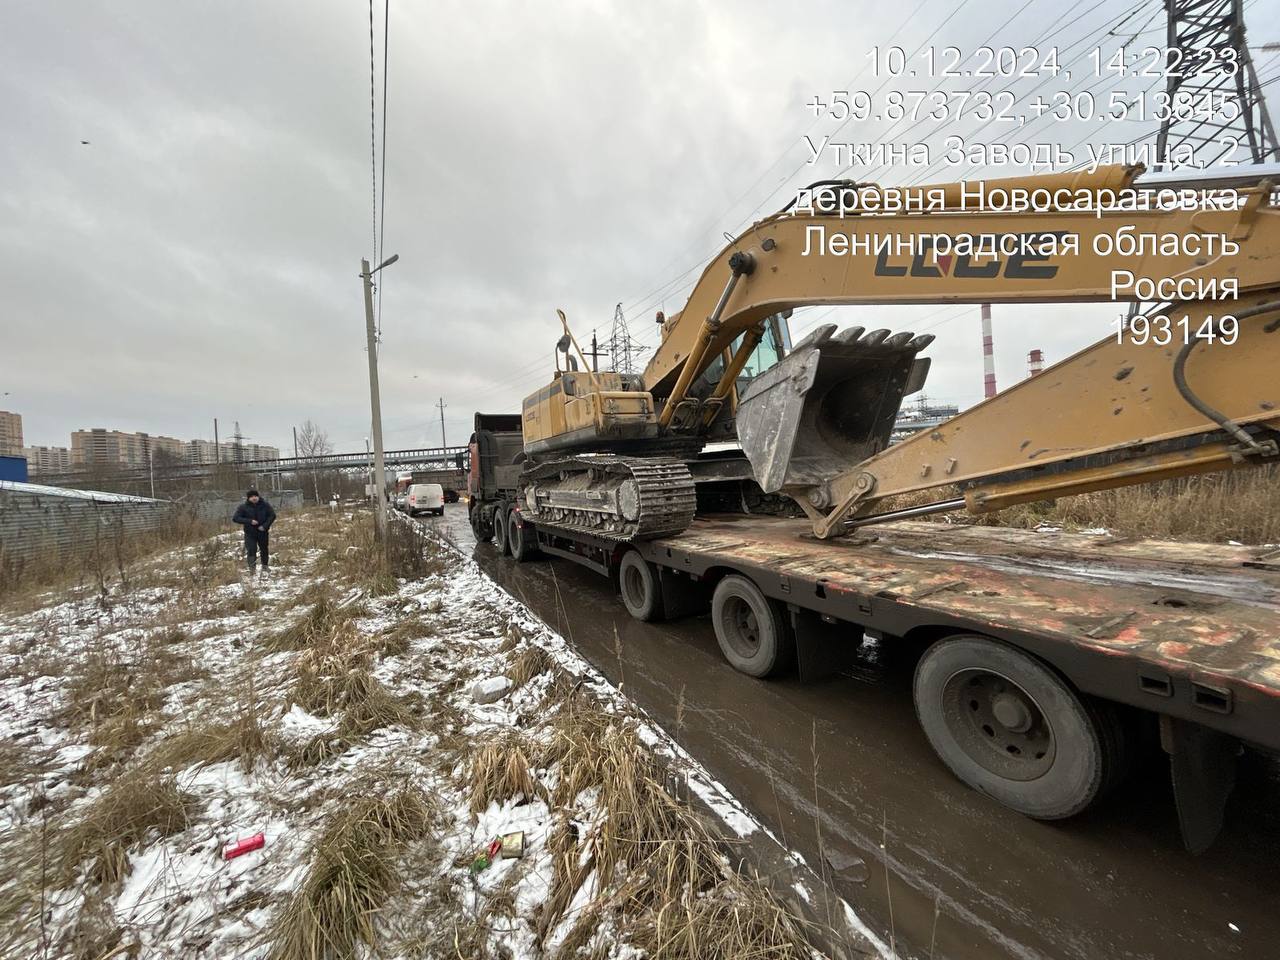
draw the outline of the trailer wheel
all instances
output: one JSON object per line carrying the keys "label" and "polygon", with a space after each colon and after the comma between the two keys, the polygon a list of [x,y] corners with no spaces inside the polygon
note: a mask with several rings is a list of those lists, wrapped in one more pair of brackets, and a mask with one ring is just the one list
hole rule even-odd
{"label": "trailer wheel", "polygon": [[712,621],[720,648],[727,661],[736,669],[751,676],[763,678],[781,669],[788,660],[787,636],[784,620],[778,605],[769,600],[750,579],[737,574],[724,577],[716,586],[712,600]]}
{"label": "trailer wheel", "polygon": [[500,556],[508,553],[508,532],[506,503],[500,502],[492,513],[493,543]]}
{"label": "trailer wheel", "polygon": [[624,605],[631,616],[639,620],[649,622],[661,619],[662,605],[657,575],[653,567],[635,550],[627,550],[619,565],[619,587]]}
{"label": "trailer wheel", "polygon": [[519,562],[524,562],[537,555],[536,540],[530,535],[532,530],[522,525],[518,511],[513,509],[508,513],[507,530],[507,544],[510,555]]}
{"label": "trailer wheel", "polygon": [[1105,706],[1083,698],[1046,665],[1020,650],[983,637],[962,635],[941,640],[927,650],[915,670],[914,697],[918,720],[936,753],[960,780],[1022,814],[1041,820],[1063,819],[1082,812],[1118,779],[1123,767],[1123,735],[1114,713]]}

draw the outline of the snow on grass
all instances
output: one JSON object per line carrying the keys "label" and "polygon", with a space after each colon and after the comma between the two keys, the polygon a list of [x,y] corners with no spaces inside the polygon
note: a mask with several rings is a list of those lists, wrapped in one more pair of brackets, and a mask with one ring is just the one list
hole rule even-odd
{"label": "snow on grass", "polygon": [[[107,955],[293,958],[323,915],[329,935],[394,955],[542,957],[579,945],[608,960],[640,956],[637,944],[677,936],[655,920],[641,852],[607,844],[614,833],[626,834],[611,784],[566,785],[567,764],[636,763],[641,793],[655,785],[647,754],[675,763],[691,791],[741,838],[765,830],[721,785],[630,704],[557,635],[447,544],[428,542],[430,573],[377,597],[351,587],[349,537],[357,519],[314,515],[284,519],[276,531],[285,563],[264,583],[235,582],[238,541],[217,538],[216,575],[203,587],[187,572],[211,569],[210,550],[179,550],[147,565],[179,586],[120,584],[107,596],[86,591],[0,620],[0,857],[13,866],[0,882],[0,956],[96,956]],[[708,867],[679,895],[700,908],[729,897],[742,930],[718,929],[706,956],[750,943],[759,957],[812,957],[798,925],[708,846]],[[414,821],[365,830],[371,802],[396,796]],[[496,837],[523,831],[523,858],[476,860]],[[492,704],[476,703],[472,685],[501,675],[513,679],[513,688]],[[335,696],[305,708],[295,700],[305,671]],[[226,845],[262,832],[263,848],[226,861]],[[478,783],[477,757],[487,748],[497,759],[488,784]],[[181,804],[161,818],[146,797],[164,795]],[[592,858],[617,855],[617,872],[598,876]],[[670,815],[700,836],[693,814],[681,809]],[[128,804],[109,806],[123,781],[132,785]],[[608,731],[611,753],[582,731]],[[482,788],[494,794],[472,815],[472,802]],[[100,877],[103,862],[119,866],[119,879]],[[321,604],[352,616],[315,616]],[[356,572],[364,587],[387,581]],[[347,901],[382,907],[361,912]]]}

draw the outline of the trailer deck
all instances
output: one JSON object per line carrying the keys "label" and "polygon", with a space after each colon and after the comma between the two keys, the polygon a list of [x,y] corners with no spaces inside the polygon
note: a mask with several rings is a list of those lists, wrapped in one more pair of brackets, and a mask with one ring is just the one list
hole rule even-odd
{"label": "trailer deck", "polygon": [[1175,543],[1097,535],[907,521],[882,525],[847,538],[818,541],[803,520],[713,515],[699,519],[683,534],[637,545],[644,556],[665,572],[680,571],[699,581],[729,569],[749,575],[766,595],[789,604],[793,611],[813,611],[826,639],[859,639],[832,621],[858,624],[875,636],[929,638],[967,631],[1006,640],[1050,662],[1082,691],[1203,725],[1268,748],[1280,749],[1280,551],[1270,548]]}

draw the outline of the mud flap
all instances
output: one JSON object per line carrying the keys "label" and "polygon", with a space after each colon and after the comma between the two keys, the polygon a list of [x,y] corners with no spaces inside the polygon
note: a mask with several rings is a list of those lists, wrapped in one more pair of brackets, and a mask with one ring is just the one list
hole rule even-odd
{"label": "mud flap", "polygon": [[820,485],[886,447],[903,397],[923,387],[930,360],[915,355],[933,340],[933,336],[875,330],[865,335],[862,327],[850,327],[835,334],[836,326],[827,323],[802,340],[785,359],[752,380],[740,400],[737,421],[738,438],[758,482],[767,494],[784,488]]}
{"label": "mud flap", "polygon": [[820,682],[850,667],[862,636],[862,628],[850,623],[828,623],[813,611],[788,606],[795,643],[797,673],[802,684]]}
{"label": "mud flap", "polygon": [[1210,847],[1222,828],[1226,803],[1235,785],[1237,759],[1241,748],[1237,739],[1195,723],[1161,715],[1160,722],[1162,748],[1170,757],[1175,801],[1184,846],[1193,854],[1203,853]]}
{"label": "mud flap", "polygon": [[663,619],[668,620],[704,613],[710,608],[711,591],[708,586],[687,576],[683,576],[664,566],[656,564],[651,564],[657,575]]}

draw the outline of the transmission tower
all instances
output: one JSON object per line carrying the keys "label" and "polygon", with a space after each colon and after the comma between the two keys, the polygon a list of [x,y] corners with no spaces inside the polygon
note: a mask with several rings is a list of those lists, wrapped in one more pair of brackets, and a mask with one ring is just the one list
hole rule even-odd
{"label": "transmission tower", "polygon": [[616,307],[609,342],[608,352],[612,360],[615,371],[629,374],[636,373],[635,364],[640,354],[649,349],[630,335],[626,318],[620,302]]}
{"label": "transmission tower", "polygon": [[[1276,136],[1247,46],[1242,0],[1164,0],[1167,13],[1167,46],[1171,50],[1166,90],[1171,105],[1182,101],[1210,106],[1211,120],[1199,119],[1199,111],[1180,111],[1194,116],[1178,119],[1175,110],[1163,121],[1157,139],[1157,158],[1167,163],[1170,149],[1188,146],[1210,164],[1233,157],[1238,148],[1248,151],[1248,162],[1261,163],[1280,158]],[[1238,116],[1227,121],[1230,111],[1222,109],[1221,100],[1233,99],[1239,107]]]}

